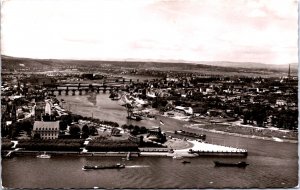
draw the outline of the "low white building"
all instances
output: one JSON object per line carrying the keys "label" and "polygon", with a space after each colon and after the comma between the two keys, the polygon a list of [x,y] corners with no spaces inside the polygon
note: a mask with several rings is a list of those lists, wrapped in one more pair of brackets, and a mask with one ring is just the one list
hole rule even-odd
{"label": "low white building", "polygon": [[281,106],[287,105],[287,104],[286,100],[283,100],[280,99],[276,100],[276,105]]}

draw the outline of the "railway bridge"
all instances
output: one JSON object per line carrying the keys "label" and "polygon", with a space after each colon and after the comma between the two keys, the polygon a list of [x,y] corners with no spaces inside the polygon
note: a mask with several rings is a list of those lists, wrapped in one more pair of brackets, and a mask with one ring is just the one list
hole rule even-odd
{"label": "railway bridge", "polygon": [[58,95],[62,95],[62,93],[65,93],[65,95],[70,95],[68,94],[75,95],[76,92],[79,92],[79,95],[82,95],[84,93],[86,94],[90,92],[95,92],[100,93],[98,92],[103,91],[104,93],[108,91],[110,92],[114,91],[118,92],[119,91],[130,91],[132,87],[128,84],[111,83],[107,84],[101,83],[103,84],[91,84],[73,83],[60,83],[62,84],[50,85],[46,85],[44,86],[47,90],[48,93],[53,95],[56,92],[58,92]]}

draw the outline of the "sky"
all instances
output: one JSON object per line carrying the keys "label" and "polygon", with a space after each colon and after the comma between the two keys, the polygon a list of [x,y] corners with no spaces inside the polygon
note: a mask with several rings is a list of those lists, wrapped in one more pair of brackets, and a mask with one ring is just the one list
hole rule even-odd
{"label": "sky", "polygon": [[48,59],[116,60],[145,60],[168,61],[187,61],[191,62],[210,61],[256,62],[270,64],[284,64],[298,62],[297,42],[298,38],[298,9],[297,0],[2,0],[1,13],[1,54],[9,56]]}

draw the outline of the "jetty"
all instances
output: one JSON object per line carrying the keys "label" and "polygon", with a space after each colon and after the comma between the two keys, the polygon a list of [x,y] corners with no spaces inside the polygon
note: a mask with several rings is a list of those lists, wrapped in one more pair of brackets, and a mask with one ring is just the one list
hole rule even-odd
{"label": "jetty", "polygon": [[191,148],[175,150],[167,152],[168,151],[141,151],[140,156],[159,156],[172,157],[176,156],[187,157],[210,156],[237,156],[246,157],[248,156],[248,152],[246,149],[242,149],[231,147],[219,145],[211,144],[203,142],[200,142],[196,140],[189,140],[188,142],[192,143],[193,147]]}

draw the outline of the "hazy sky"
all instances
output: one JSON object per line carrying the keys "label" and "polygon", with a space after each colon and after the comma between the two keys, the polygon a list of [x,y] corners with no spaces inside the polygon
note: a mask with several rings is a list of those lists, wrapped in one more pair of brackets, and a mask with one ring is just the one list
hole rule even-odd
{"label": "hazy sky", "polygon": [[297,0],[291,0],[148,0],[3,0],[1,8],[1,54],[19,57],[44,58],[119,60],[125,59],[207,61],[227,61],[258,62],[274,64],[281,64],[297,62],[297,16]]}

